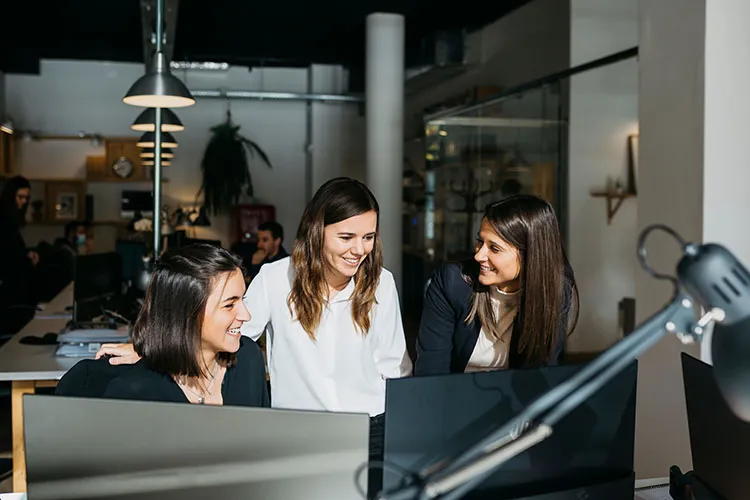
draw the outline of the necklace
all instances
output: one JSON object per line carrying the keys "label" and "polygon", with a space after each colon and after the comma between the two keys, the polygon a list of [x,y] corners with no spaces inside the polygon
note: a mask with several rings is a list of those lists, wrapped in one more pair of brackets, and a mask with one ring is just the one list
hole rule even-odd
{"label": "necklace", "polygon": [[194,395],[197,399],[197,404],[205,404],[206,398],[212,394],[212,389],[216,376],[218,372],[219,366],[218,362],[215,362],[215,366],[212,374],[209,379],[209,383],[203,393],[199,393],[190,388],[186,383],[182,381],[178,381],[178,385],[179,385]]}

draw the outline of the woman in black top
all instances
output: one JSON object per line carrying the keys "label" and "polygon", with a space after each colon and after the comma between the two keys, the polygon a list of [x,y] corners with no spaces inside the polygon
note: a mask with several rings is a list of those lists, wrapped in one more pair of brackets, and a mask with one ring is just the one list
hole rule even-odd
{"label": "woman in black top", "polygon": [[34,289],[34,269],[40,258],[35,251],[28,250],[22,234],[30,197],[30,183],[25,177],[15,176],[8,180],[0,193],[0,251],[0,333],[16,333],[33,317],[36,303]]}
{"label": "woman in black top", "polygon": [[269,406],[264,359],[257,343],[241,336],[240,326],[251,317],[242,300],[245,289],[240,260],[225,250],[211,245],[196,244],[165,253],[158,262],[152,275],[144,303],[133,329],[133,346],[140,359],[130,370],[109,382],[104,394],[105,398],[242,406]]}
{"label": "woman in black top", "polygon": [[430,375],[540,366],[556,364],[564,346],[567,335],[576,325],[578,313],[578,295],[573,271],[568,262],[563,247],[557,219],[551,206],[542,199],[527,195],[516,195],[486,206],[477,240],[474,259],[466,262],[444,264],[435,274],[427,288],[417,343],[417,356],[414,367],[414,375]]}

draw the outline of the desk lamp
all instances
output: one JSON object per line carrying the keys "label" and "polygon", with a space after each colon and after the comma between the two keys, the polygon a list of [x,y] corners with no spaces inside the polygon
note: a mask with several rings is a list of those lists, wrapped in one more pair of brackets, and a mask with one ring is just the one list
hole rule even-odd
{"label": "desk lamp", "polygon": [[[425,471],[414,476],[406,485],[380,494],[380,500],[424,500],[438,498],[445,500],[459,499],[482,482],[504,463],[551,436],[556,423],[614,378],[640,355],[652,347],[668,332],[674,334],[684,343],[700,341],[707,327],[714,325],[712,337],[712,356],[716,381],[726,402],[738,418],[750,423],[750,272],[723,245],[687,243],[673,229],[661,224],[654,224],[644,229],[638,240],[638,258],[644,270],[654,278],[671,281],[675,289],[669,303],[637,327],[633,332],[585,366],[570,379],[537,398],[514,418],[436,470]],[[676,277],[657,272],[648,264],[645,243],[649,234],[656,229],[667,232],[679,242],[683,255],[677,266]],[[699,319],[695,313],[696,304],[706,311]]]}

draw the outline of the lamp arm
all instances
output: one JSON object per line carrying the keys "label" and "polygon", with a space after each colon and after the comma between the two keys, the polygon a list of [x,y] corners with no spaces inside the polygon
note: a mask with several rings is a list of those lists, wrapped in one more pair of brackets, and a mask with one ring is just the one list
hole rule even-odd
{"label": "lamp arm", "polygon": [[514,418],[472,446],[441,469],[422,476],[420,481],[381,495],[381,500],[425,500],[439,497],[444,500],[458,499],[474,488],[502,464],[549,437],[553,431],[553,426],[621,372],[635,359],[654,345],[668,332],[676,334],[682,338],[694,338],[696,318],[691,297],[679,291],[668,304],[645,321],[630,334],[582,368],[573,376],[536,399]]}

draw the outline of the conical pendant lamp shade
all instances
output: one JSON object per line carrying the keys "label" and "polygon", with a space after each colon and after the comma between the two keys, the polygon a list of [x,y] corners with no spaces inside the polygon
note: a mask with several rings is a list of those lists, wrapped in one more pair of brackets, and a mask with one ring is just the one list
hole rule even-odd
{"label": "conical pendant lamp shade", "polygon": [[[155,131],[156,108],[146,108],[136,119],[131,126],[132,130],[147,132],[151,132]],[[175,113],[167,108],[162,108],[162,131],[167,132],[174,132],[183,131],[185,127]]]}
{"label": "conical pendant lamp shade", "polygon": [[[155,132],[145,132],[138,141],[137,144],[138,147],[147,148],[155,148]],[[162,132],[161,136],[161,146],[164,148],[174,148],[178,147],[178,144],[174,137],[168,132]]]}
{"label": "conical pendant lamp shade", "polygon": [[[143,148],[140,154],[140,158],[155,158],[155,153],[154,148]],[[170,148],[162,148],[162,155],[161,155],[163,159],[169,159],[174,157],[174,154]]]}
{"label": "conical pendant lamp shade", "polygon": [[178,108],[193,105],[195,100],[183,82],[171,74],[163,52],[156,52],[148,72],[133,84],[123,99],[126,104],[150,108]]}

